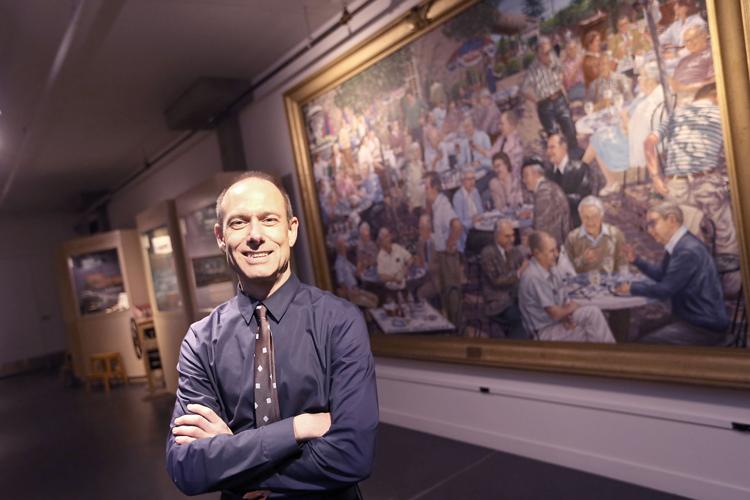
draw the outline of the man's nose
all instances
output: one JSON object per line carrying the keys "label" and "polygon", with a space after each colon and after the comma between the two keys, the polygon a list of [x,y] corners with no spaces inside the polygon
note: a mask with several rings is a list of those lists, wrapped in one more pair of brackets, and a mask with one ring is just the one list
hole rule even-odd
{"label": "man's nose", "polygon": [[249,242],[263,242],[263,236],[262,225],[260,221],[256,219],[252,219],[248,225],[248,229],[247,238]]}

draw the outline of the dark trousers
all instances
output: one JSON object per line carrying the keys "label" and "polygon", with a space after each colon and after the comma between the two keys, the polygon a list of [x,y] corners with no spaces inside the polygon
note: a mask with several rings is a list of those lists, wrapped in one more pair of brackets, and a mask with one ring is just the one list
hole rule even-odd
{"label": "dark trousers", "polygon": [[[295,495],[291,494],[282,498],[306,500],[364,500],[357,485],[355,485],[340,490],[327,492]],[[223,491],[219,500],[241,500],[244,495],[241,493],[235,493],[227,491]]]}
{"label": "dark trousers", "polygon": [[580,158],[581,152],[577,142],[575,127],[571,115],[568,103],[564,95],[560,94],[555,97],[540,100],[537,104],[537,110],[539,119],[545,131],[548,135],[556,132],[561,132],[566,141],[571,158]]}
{"label": "dark trousers", "polygon": [[521,340],[528,340],[532,338],[525,330],[523,326],[521,312],[517,304],[514,303],[509,306],[499,314],[491,318],[490,320],[503,327],[506,333],[506,338]]}

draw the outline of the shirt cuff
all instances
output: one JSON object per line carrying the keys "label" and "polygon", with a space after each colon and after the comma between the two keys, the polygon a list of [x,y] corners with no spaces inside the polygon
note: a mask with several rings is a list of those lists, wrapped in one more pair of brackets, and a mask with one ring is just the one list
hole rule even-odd
{"label": "shirt cuff", "polygon": [[293,454],[299,450],[298,445],[294,436],[293,418],[287,418],[264,426],[259,429],[261,436],[262,450],[265,459],[272,463],[275,463]]}

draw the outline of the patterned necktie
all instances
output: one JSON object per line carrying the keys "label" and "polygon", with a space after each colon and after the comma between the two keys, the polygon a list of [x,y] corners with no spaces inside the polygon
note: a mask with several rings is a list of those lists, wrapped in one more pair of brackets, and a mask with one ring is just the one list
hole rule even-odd
{"label": "patterned necktie", "polygon": [[278,396],[275,378],[275,372],[273,348],[270,326],[266,314],[267,310],[265,306],[261,304],[256,307],[256,316],[259,326],[255,346],[255,387],[254,391],[255,397],[255,414],[256,428],[280,420],[280,415],[278,401]]}

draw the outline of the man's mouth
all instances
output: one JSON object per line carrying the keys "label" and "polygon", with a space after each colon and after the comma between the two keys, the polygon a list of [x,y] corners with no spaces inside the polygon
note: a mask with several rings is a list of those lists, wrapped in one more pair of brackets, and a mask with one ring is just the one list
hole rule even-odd
{"label": "man's mouth", "polygon": [[243,254],[247,259],[251,261],[264,259],[269,256],[271,252],[269,251],[264,251],[262,252],[243,252]]}

